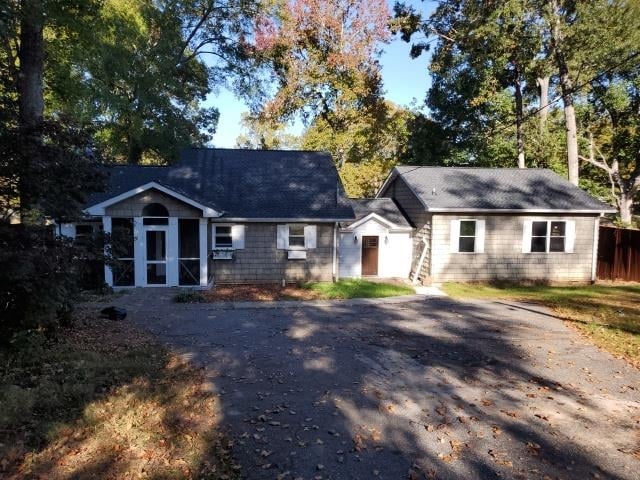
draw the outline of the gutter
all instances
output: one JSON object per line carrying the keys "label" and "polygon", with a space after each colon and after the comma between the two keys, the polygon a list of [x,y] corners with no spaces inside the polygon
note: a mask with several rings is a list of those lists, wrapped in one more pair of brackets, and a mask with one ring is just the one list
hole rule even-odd
{"label": "gutter", "polygon": [[212,223],[236,222],[249,223],[334,223],[340,221],[353,221],[355,218],[303,218],[281,217],[257,218],[235,217],[217,217],[212,219]]}
{"label": "gutter", "polygon": [[601,215],[604,213],[615,213],[617,210],[610,209],[590,210],[592,209],[574,210],[569,210],[565,209],[561,210],[557,209],[537,209],[533,208],[529,209],[498,209],[476,208],[432,208],[426,208],[426,212],[435,213],[470,213],[481,212],[490,214],[491,213],[512,213],[533,214],[537,213],[542,214],[596,214]]}

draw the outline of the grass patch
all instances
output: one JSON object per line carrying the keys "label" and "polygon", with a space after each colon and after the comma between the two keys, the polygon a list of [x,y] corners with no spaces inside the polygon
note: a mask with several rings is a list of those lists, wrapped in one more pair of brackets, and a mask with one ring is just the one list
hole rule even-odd
{"label": "grass patch", "polygon": [[503,299],[532,302],[548,306],[560,317],[567,321],[599,346],[639,367],[640,367],[640,285],[615,285],[603,284],[569,287],[559,287],[539,285],[527,286],[490,285],[478,284],[457,284],[451,283],[443,285],[443,290],[453,298],[468,299]]}
{"label": "grass patch", "polygon": [[389,283],[374,282],[355,279],[353,280],[342,280],[335,282],[323,282],[309,283],[302,286],[302,288],[310,290],[318,294],[319,298],[328,299],[372,298],[408,295],[415,293],[414,289],[405,285]]}
{"label": "grass patch", "polygon": [[217,399],[207,391],[205,373],[182,361],[126,322],[115,322],[91,317],[72,329],[61,332],[57,340],[47,340],[39,333],[25,334],[18,338],[11,347],[0,352],[0,477],[9,479],[44,478],[52,480],[94,478],[208,478],[235,477],[225,438],[216,430],[219,416]]}
{"label": "grass patch", "polygon": [[301,301],[331,299],[366,298],[373,298],[413,294],[414,290],[410,287],[400,284],[371,282],[362,280],[341,280],[337,282],[313,282],[300,285],[290,284],[283,286],[275,284],[220,285],[209,291],[204,291],[202,295],[205,302],[238,301],[248,301],[267,302],[287,300],[296,300]]}
{"label": "grass patch", "polygon": [[173,296],[173,302],[178,303],[200,303],[207,302],[203,294],[197,291],[183,291]]}

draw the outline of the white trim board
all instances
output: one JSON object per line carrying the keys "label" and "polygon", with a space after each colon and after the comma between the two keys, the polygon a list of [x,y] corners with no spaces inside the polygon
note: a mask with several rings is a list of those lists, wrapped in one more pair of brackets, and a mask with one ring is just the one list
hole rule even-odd
{"label": "white trim board", "polygon": [[181,194],[161,185],[156,182],[149,182],[136,188],[110,198],[104,201],[89,207],[84,211],[89,214],[96,216],[104,216],[106,208],[136,195],[151,189],[155,189],[177,199],[202,211],[205,218],[221,217],[222,213],[195,201]]}
{"label": "white trim board", "polygon": [[613,213],[617,210],[610,209],[602,210],[582,210],[578,209],[574,210],[566,209],[541,209],[537,208],[521,209],[499,209],[477,208],[429,208],[425,211],[433,213],[474,213],[478,212],[490,214],[493,213],[515,213],[530,214],[534,213],[547,214],[559,214],[563,215],[580,214],[589,214],[598,215],[602,213]]}
{"label": "white trim board", "polygon": [[404,231],[409,232],[413,230],[412,227],[408,227],[400,226],[388,220],[376,213],[373,212],[348,226],[341,228],[341,231],[351,231],[357,228],[361,225],[371,220],[377,221],[388,228],[391,231],[397,231],[399,232]]}
{"label": "white trim board", "polygon": [[310,218],[288,217],[251,218],[239,217],[218,217],[212,221],[212,224],[225,223],[304,223],[311,224],[318,223],[331,223],[354,220],[354,218]]}

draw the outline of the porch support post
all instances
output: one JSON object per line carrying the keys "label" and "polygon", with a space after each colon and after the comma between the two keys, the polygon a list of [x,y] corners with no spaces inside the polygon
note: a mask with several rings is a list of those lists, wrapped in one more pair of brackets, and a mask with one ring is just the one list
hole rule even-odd
{"label": "porch support post", "polygon": [[135,286],[137,287],[144,286],[146,277],[145,272],[145,259],[146,255],[145,248],[145,243],[143,221],[143,217],[133,217],[134,243],[134,268]]}
{"label": "porch support post", "polygon": [[[102,216],[103,228],[103,232],[106,234],[112,234],[112,218],[109,216]],[[104,269],[104,279],[106,284],[113,287],[113,275],[112,268],[105,264]],[[107,249],[105,246],[105,254],[107,253]]]}
{"label": "porch support post", "polygon": [[168,231],[167,246],[167,282],[169,286],[179,286],[179,271],[178,248],[178,234],[179,236],[178,227],[178,217],[169,217],[168,222],[169,227]]}
{"label": "porch support post", "polygon": [[200,287],[208,287],[208,218],[199,218],[199,246],[200,268]]}

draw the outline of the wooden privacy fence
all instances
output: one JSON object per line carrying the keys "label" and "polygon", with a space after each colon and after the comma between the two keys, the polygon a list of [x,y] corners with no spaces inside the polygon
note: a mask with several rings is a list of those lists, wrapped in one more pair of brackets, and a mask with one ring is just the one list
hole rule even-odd
{"label": "wooden privacy fence", "polygon": [[640,231],[625,229],[601,226],[599,230],[599,242],[597,262],[597,278],[605,280],[616,280],[635,281],[640,282]]}

